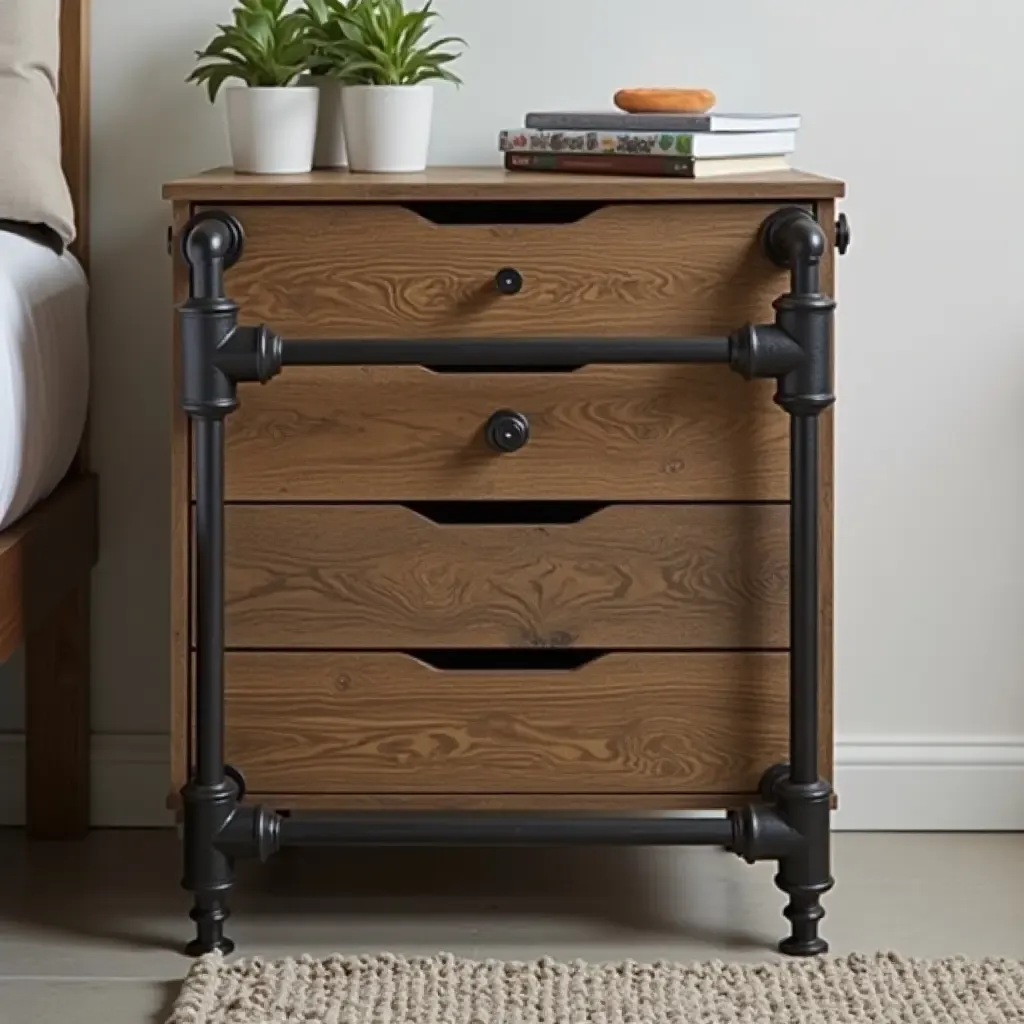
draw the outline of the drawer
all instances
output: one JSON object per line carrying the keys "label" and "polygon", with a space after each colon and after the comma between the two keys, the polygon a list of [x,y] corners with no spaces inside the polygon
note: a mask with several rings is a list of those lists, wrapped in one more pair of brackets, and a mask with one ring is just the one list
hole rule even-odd
{"label": "drawer", "polygon": [[[226,508],[226,643],[233,648],[433,649],[440,648],[786,648],[788,637],[788,507],[781,505],[610,505],[571,523],[439,523],[403,506],[237,505]],[[433,515],[520,515],[517,507],[442,506],[424,510]],[[538,511],[528,506],[523,514],[533,517]]]}
{"label": "drawer", "polygon": [[[684,336],[729,333],[747,321],[772,320],[771,302],[787,288],[787,276],[759,253],[757,232],[778,203],[648,203],[603,205],[571,202],[505,203],[467,201],[402,205],[239,205],[228,208],[243,225],[246,241],[244,257],[228,275],[228,292],[241,303],[246,321],[266,322],[287,338],[420,337]],[[523,281],[518,294],[503,294],[496,285],[498,273],[514,269]]]}
{"label": "drawer", "polygon": [[788,725],[787,657],[783,654],[611,654],[571,671],[443,671],[401,654],[293,653],[233,653],[227,657],[227,756],[245,775],[250,792],[262,794],[373,793],[753,793],[763,770],[785,757]]}
{"label": "drawer", "polygon": [[[588,366],[571,373],[440,373],[417,367],[291,368],[265,387],[243,387],[241,408],[227,419],[227,492],[230,501],[409,501],[438,499],[781,500],[788,498],[788,417],[773,403],[774,381],[746,382],[723,367]],[[486,423],[501,409],[525,415],[531,428],[528,444],[512,454],[497,452],[486,441]]]}

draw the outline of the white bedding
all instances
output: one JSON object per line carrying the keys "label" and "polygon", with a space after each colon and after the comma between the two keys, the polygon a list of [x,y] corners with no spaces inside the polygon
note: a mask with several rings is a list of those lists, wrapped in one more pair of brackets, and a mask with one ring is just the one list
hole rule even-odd
{"label": "white bedding", "polygon": [[88,285],[84,270],[71,254],[60,255],[33,240],[0,229],[0,530],[20,518],[54,490],[70,467],[84,432],[89,396],[89,361],[87,311]]}

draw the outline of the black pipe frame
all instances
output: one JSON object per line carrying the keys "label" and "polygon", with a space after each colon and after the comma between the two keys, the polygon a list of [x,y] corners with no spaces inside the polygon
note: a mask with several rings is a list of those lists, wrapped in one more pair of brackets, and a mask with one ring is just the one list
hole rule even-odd
{"label": "black pipe frame", "polygon": [[[239,308],[225,293],[224,272],[242,256],[244,232],[236,218],[225,212],[203,211],[182,231],[182,252],[191,270],[189,299],[179,308],[183,407],[192,421],[196,480],[196,608],[195,763],[183,791],[185,888],[193,893],[196,937],[186,950],[193,955],[234,949],[224,933],[235,858],[267,859],[285,846],[616,845],[707,845],[724,847],[749,861],[778,860],[776,883],[787,895],[791,935],[779,944],[787,955],[806,956],[827,952],[827,943],[818,935],[822,895],[832,887],[829,852],[831,787],[820,775],[818,759],[819,633],[819,415],[833,403],[832,334],[835,302],[820,292],[820,268],[827,249],[827,238],[812,214],[802,207],[785,207],[768,216],[761,229],[764,255],[791,273],[790,291],[775,301],[775,324],[745,325],[728,337],[688,339],[283,340],[266,326],[239,326]],[[486,814],[367,814],[309,818],[283,816],[266,807],[244,804],[244,779],[224,758],[224,419],[238,407],[238,384],[269,381],[289,365],[413,365],[504,369],[575,366],[596,363],[723,363],[747,379],[776,378],[776,401],[791,417],[790,644],[790,760],[770,768],[761,780],[760,799],[718,818],[668,818]]]}
{"label": "black pipe frame", "polygon": [[247,853],[255,842],[256,854],[264,861],[284,847],[350,846],[447,847],[467,846],[498,847],[603,845],[607,846],[655,846],[698,845],[745,850],[751,843],[749,832],[756,831],[758,848],[778,857],[798,852],[803,838],[778,816],[763,811],[756,822],[746,821],[740,815],[694,818],[669,818],[472,813],[452,814],[379,813],[336,815],[326,817],[282,816],[264,809],[255,815],[235,814],[217,839],[224,851]]}
{"label": "black pipe frame", "polygon": [[[700,339],[444,339],[407,341],[383,339],[327,341],[289,340],[282,342],[282,361],[284,366],[363,365],[423,365],[426,352],[431,366],[448,367],[473,366],[508,370],[526,366],[554,368],[592,364],[644,363],[649,364],[728,363],[730,351],[729,338]],[[789,350],[795,365],[801,357],[796,345]]]}

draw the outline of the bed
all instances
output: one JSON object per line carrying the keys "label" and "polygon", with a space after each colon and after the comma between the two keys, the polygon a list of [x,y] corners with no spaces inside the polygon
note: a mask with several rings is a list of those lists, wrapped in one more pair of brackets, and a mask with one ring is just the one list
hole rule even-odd
{"label": "bed", "polygon": [[97,479],[89,470],[85,440],[88,392],[87,274],[89,257],[88,190],[89,140],[89,0],[63,0],[60,11],[59,111],[63,170],[73,207],[76,236],[68,252],[6,222],[0,230],[0,663],[24,646],[26,701],[26,821],[30,835],[39,838],[77,838],[89,830],[89,582],[97,557]]}

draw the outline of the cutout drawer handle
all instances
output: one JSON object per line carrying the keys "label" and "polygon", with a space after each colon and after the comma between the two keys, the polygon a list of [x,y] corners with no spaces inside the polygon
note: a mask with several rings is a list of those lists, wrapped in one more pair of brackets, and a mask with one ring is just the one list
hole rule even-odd
{"label": "cutout drawer handle", "polygon": [[514,268],[505,268],[497,272],[495,281],[497,290],[502,294],[507,295],[514,295],[519,294],[522,290],[524,282],[522,274]]}
{"label": "cutout drawer handle", "polygon": [[503,453],[511,453],[521,450],[530,440],[530,425],[528,419],[520,413],[508,409],[495,412],[486,424],[485,433],[488,444],[496,451]]}

